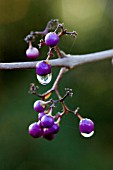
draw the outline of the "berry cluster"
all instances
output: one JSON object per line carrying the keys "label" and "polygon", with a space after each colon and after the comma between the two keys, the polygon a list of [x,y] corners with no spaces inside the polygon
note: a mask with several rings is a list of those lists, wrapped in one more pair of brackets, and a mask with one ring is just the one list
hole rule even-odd
{"label": "berry cluster", "polygon": [[45,110],[46,106],[48,102],[40,101],[42,100],[37,100],[34,104],[34,109],[37,113],[38,111],[38,122],[36,122],[32,123],[29,127],[29,133],[32,137],[37,138],[42,137],[46,139],[51,140],[55,137],[55,135],[59,130],[59,128],[60,118],[55,121],[55,117],[53,116],[52,115],[52,108],[49,109],[48,114]]}
{"label": "berry cluster", "polygon": [[[60,123],[64,115],[70,112],[77,116],[80,120],[79,124],[79,128],[81,135],[85,137],[89,137],[93,135],[94,131],[94,125],[93,121],[87,118],[82,118],[78,112],[79,108],[78,108],[74,111],[70,110],[66,105],[64,99],[68,96],[73,96],[72,89],[67,88],[64,97],[61,97],[61,96],[58,89],[58,85],[60,80],[62,76],[67,70],[68,69],[63,67],[60,71],[51,89],[50,89],[46,92],[42,94],[37,93],[38,87],[33,83],[31,84],[29,92],[33,94],[34,94],[40,98],[40,100],[35,101],[34,105],[33,107],[36,112],[38,112],[38,120],[30,125],[28,130],[30,135],[35,138],[43,137],[44,138],[48,140],[52,140],[58,132],[60,127]],[[30,34],[26,36],[25,40],[29,45],[28,49],[26,51],[26,56],[31,59],[35,59],[39,56],[39,52],[38,48],[34,47],[32,45],[35,40],[37,36],[41,35],[44,37],[40,41],[39,45],[39,49],[43,47],[45,45],[49,47],[49,51],[45,60],[37,62],[36,67],[36,76],[40,84],[45,85],[46,85],[51,82],[52,76],[52,71],[49,59],[54,56],[53,51],[52,53],[53,49],[56,52],[57,56],[61,58],[64,57],[58,46],[59,41],[62,36],[67,34],[68,35],[72,35],[70,36],[76,37],[77,33],[75,32],[77,31],[69,32],[65,29],[63,24],[59,23],[59,21],[55,19],[56,20],[53,20],[49,21],[44,31],[40,32],[36,31],[37,32],[30,32]],[[53,110],[58,102],[60,102],[62,106],[62,112],[58,112],[53,116],[52,114]],[[58,98],[57,100],[53,100],[51,99],[47,101],[46,100],[50,97],[53,92],[55,92]]]}

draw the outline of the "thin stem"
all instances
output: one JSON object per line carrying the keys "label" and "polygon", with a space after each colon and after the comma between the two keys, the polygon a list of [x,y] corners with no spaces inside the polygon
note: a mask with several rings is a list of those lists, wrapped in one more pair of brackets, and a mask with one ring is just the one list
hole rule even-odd
{"label": "thin stem", "polygon": [[65,71],[64,70],[66,69],[62,68],[61,69],[53,85],[51,89],[50,89],[46,92],[41,95],[46,98],[47,98],[49,94],[49,97],[54,90],[59,98],[60,98],[60,94],[58,94],[58,86],[60,79],[61,81],[62,76]]}
{"label": "thin stem", "polygon": [[79,107],[74,111],[74,115],[76,115],[80,120],[83,119],[81,115],[78,113],[79,109]]}
{"label": "thin stem", "polygon": [[47,60],[49,60],[52,55],[53,58],[54,55],[52,51],[54,49],[50,47],[49,50],[48,55],[46,59]]}
{"label": "thin stem", "polygon": [[58,90],[58,85],[62,77],[63,73],[64,73],[68,70],[67,69],[63,67],[63,69],[62,67],[55,82],[53,85],[52,89],[54,89],[56,93],[56,95],[57,95],[59,99],[62,104],[63,109],[64,113],[68,113],[68,109],[69,110],[66,105],[65,106],[64,99],[66,97],[68,96],[66,94],[66,96],[65,95],[63,99],[61,96]]}
{"label": "thin stem", "polygon": [[76,31],[68,32],[67,29],[64,28],[64,24],[58,24],[57,29],[56,27],[55,33],[60,27],[61,31],[58,35],[59,35],[59,37],[63,36],[65,34],[73,36],[75,38],[78,34]]}
{"label": "thin stem", "polygon": [[63,67],[63,69],[62,67],[53,85],[52,89],[57,90],[58,88],[59,81],[61,80],[63,73],[65,73],[67,69]]}
{"label": "thin stem", "polygon": [[57,121],[55,123],[59,125],[60,125],[61,117],[62,116],[58,117]]}
{"label": "thin stem", "polygon": [[58,46],[56,46],[55,49],[59,58],[62,58],[62,55],[60,50]]}
{"label": "thin stem", "polygon": [[73,95],[72,90],[73,89],[65,89],[66,91],[66,95],[65,93],[64,98],[63,96],[60,100],[60,102],[63,102],[67,97],[68,96],[72,96]]}
{"label": "thin stem", "polygon": [[31,94],[35,94],[33,95],[40,97],[43,101],[44,99],[42,95],[37,93],[38,88],[39,87],[34,85],[36,84],[32,83],[31,82],[30,87],[28,92]]}
{"label": "thin stem", "polygon": [[76,113],[76,115],[81,121],[83,119],[81,115],[78,113]]}
{"label": "thin stem", "polygon": [[29,48],[32,48],[32,43],[33,42],[29,41]]}
{"label": "thin stem", "polygon": [[52,20],[47,23],[46,29],[45,27],[44,31],[36,31],[35,34],[38,35],[46,35],[48,33],[49,29],[50,29],[54,28],[54,24],[58,25],[57,24],[60,22],[56,19]]}
{"label": "thin stem", "polygon": [[[53,29],[54,27],[57,28],[55,27],[57,26],[59,22],[58,19],[54,19],[50,21],[47,23],[46,29],[45,27],[44,31],[35,31],[37,32],[31,31],[29,35],[28,34],[24,40],[28,43],[30,42],[28,41],[34,41],[37,35],[46,35],[48,33],[49,29]],[[56,26],[54,25],[56,24]]]}

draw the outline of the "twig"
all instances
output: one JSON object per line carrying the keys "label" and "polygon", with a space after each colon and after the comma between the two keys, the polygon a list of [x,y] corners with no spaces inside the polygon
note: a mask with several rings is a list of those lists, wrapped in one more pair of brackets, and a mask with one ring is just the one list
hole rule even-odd
{"label": "twig", "polygon": [[[73,68],[78,66],[81,65],[92,62],[96,62],[102,60],[113,58],[113,49],[111,49],[109,50],[103,51],[89,54],[79,55],[74,55],[66,54],[68,55],[61,53],[63,54],[63,58],[54,59],[50,60],[49,61],[51,65],[51,66],[58,67],[62,67]],[[35,68],[36,66],[37,61],[33,62],[26,62],[10,63],[0,63],[0,70],[5,70],[22,69],[28,69]]]}
{"label": "twig", "polygon": [[64,73],[68,70],[67,69],[63,67],[63,69],[62,67],[54,83],[52,88],[53,90],[57,90],[58,88],[59,81],[61,80],[63,73]]}

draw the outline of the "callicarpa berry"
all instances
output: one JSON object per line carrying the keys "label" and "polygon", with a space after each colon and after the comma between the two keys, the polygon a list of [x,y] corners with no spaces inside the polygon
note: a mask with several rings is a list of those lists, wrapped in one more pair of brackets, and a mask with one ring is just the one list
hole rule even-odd
{"label": "callicarpa berry", "polygon": [[38,115],[38,120],[42,120],[40,119],[46,114],[44,112],[40,112]]}
{"label": "callicarpa berry", "polygon": [[46,34],[45,39],[45,44],[48,46],[53,47],[57,45],[59,40],[59,36],[54,32],[49,32],[51,33]]}
{"label": "callicarpa berry", "polygon": [[51,79],[52,79],[51,66],[48,62],[49,61],[41,61],[37,63],[36,66],[36,73],[38,81],[42,84],[45,85],[49,83],[50,83]]}
{"label": "callicarpa berry", "polygon": [[45,110],[46,106],[46,102],[45,102],[41,100],[37,100],[36,102],[35,100],[34,106],[33,106],[35,111],[38,112],[43,112]]}
{"label": "callicarpa berry", "polygon": [[43,129],[43,134],[44,136],[52,134],[54,134],[58,133],[59,129],[59,126],[55,123],[54,122],[53,126],[52,126],[49,128],[47,128]]}
{"label": "callicarpa berry", "polygon": [[56,134],[49,134],[51,135],[46,135],[42,137],[50,141],[54,139],[55,135]]}
{"label": "callicarpa berry", "polygon": [[26,56],[30,59],[36,59],[39,55],[39,50],[37,48],[33,47],[29,47],[26,51]]}
{"label": "callicarpa berry", "polygon": [[41,119],[41,123],[44,128],[49,128],[53,126],[54,122],[54,121],[53,117],[48,115],[44,115]]}
{"label": "callicarpa berry", "polygon": [[81,119],[79,125],[80,132],[82,136],[87,137],[91,137],[94,133],[94,122],[92,120],[85,118],[83,119]]}
{"label": "callicarpa berry", "polygon": [[28,130],[30,135],[35,138],[41,137],[43,133],[43,132],[41,128],[37,123],[36,121],[35,123],[33,123],[30,125]]}
{"label": "callicarpa berry", "polygon": [[42,130],[42,134],[43,132],[43,127],[40,120],[37,122],[37,123]]}

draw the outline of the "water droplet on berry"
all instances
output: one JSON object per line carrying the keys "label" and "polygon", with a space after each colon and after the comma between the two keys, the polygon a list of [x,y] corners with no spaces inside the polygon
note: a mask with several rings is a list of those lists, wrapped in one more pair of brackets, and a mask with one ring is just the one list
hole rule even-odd
{"label": "water droplet on berry", "polygon": [[42,85],[46,85],[49,84],[52,78],[52,73],[42,76],[37,74],[38,75],[36,75],[38,80]]}
{"label": "water droplet on berry", "polygon": [[94,133],[94,131],[90,132],[92,133],[81,133],[81,135],[87,138],[92,136]]}

